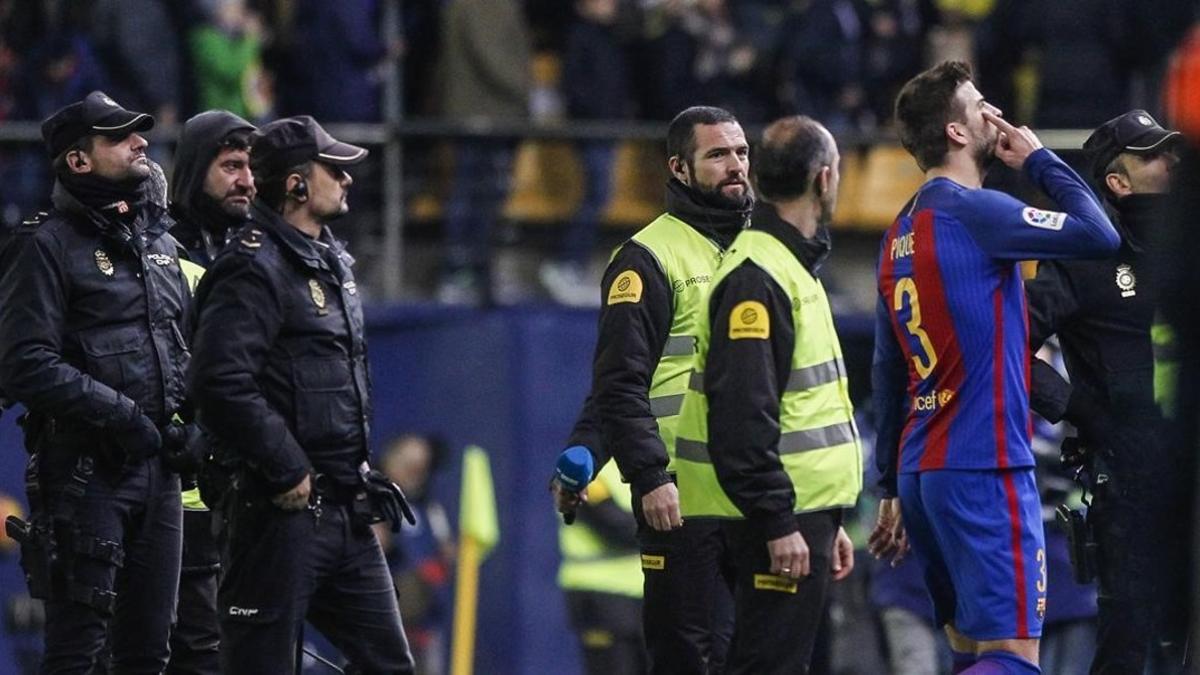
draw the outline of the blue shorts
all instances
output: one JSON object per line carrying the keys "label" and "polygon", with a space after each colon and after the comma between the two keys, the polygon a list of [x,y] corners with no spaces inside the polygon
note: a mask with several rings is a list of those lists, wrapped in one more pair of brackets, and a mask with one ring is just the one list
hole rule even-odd
{"label": "blue shorts", "polygon": [[1041,637],[1046,601],[1046,555],[1039,497],[1032,468],[997,470],[938,470],[899,475],[899,494],[904,524],[916,559],[920,565],[935,606],[938,624],[951,624],[962,634],[976,641]]}

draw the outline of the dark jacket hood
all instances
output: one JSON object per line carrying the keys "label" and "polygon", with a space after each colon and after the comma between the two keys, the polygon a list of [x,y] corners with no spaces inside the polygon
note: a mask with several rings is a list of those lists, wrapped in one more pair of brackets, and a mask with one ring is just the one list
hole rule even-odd
{"label": "dark jacket hood", "polygon": [[180,219],[186,221],[194,220],[199,209],[198,199],[204,198],[203,186],[209,165],[219,152],[222,142],[229,133],[238,130],[254,131],[255,127],[237,115],[221,110],[211,110],[192,117],[185,123],[176,151],[174,169],[171,182],[170,200]]}

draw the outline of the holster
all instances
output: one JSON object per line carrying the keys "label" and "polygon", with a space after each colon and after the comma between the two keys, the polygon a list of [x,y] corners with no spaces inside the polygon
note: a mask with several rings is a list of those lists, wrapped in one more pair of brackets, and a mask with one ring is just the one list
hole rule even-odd
{"label": "holster", "polygon": [[1094,580],[1096,575],[1096,553],[1097,545],[1083,509],[1072,509],[1065,504],[1059,506],[1056,510],[1057,517],[1067,536],[1070,559],[1074,580],[1080,584],[1087,584]]}
{"label": "holster", "polygon": [[8,536],[20,545],[20,562],[31,597],[44,600],[51,599],[53,582],[53,572],[58,555],[52,525],[42,518],[32,517],[30,522],[13,515],[6,517],[5,530]]}

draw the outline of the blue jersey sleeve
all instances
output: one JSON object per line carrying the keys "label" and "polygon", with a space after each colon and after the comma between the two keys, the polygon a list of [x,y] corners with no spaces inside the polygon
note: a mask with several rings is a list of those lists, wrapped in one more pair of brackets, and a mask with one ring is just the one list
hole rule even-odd
{"label": "blue jersey sleeve", "polygon": [[879,485],[887,497],[897,496],[898,459],[900,438],[906,416],[907,369],[902,352],[892,328],[890,316],[881,295],[877,303],[875,323],[875,338],[872,371],[872,395],[876,418],[875,462],[880,475]]}
{"label": "blue jersey sleeve", "polygon": [[1119,236],[1089,187],[1069,166],[1048,149],[1043,148],[1030,155],[1025,164],[1026,174],[1063,210],[1049,211],[1031,207],[1007,194],[990,189],[962,190],[956,196],[952,215],[966,227],[978,245],[991,257],[1011,260],[1103,257],[1116,251],[1120,243]]}

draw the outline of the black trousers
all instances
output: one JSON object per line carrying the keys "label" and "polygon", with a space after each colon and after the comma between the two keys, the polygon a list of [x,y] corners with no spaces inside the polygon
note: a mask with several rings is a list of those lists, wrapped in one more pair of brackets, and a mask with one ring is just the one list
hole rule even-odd
{"label": "black trousers", "polygon": [[185,509],[183,513],[183,552],[176,621],[170,638],[171,658],[165,675],[219,675],[219,631],[217,605],[218,578],[220,569],[219,551],[212,532],[212,515],[210,511]]}
{"label": "black trousers", "polygon": [[736,569],[735,598],[736,626],[725,672],[729,675],[802,675],[808,673],[813,650],[824,612],[830,579],[834,539],[843,513],[837,509],[796,515],[797,523],[809,549],[811,570],[808,577],[797,580],[771,575],[766,538],[752,522],[743,520],[726,522],[725,526],[734,555]]}
{"label": "black trousers", "polygon": [[218,594],[222,675],[293,675],[298,638],[306,618],[338,648],[359,673],[376,675],[413,674],[413,660],[401,621],[393,582],[378,541],[370,528],[352,526],[345,507],[326,504],[318,511],[282,511],[266,500],[232,492],[223,507],[222,564],[223,573]]}
{"label": "black trousers", "polygon": [[683,527],[667,532],[656,531],[645,523],[641,508],[641,495],[634,490],[633,505],[642,557],[644,577],[643,628],[652,675],[718,675],[723,672],[733,630],[732,562],[726,536],[719,520],[685,519]]}
{"label": "black trousers", "polygon": [[1172,623],[1186,622],[1186,612],[1176,609],[1186,595],[1183,564],[1189,531],[1170,531],[1186,517],[1187,510],[1177,511],[1178,495],[1186,478],[1180,475],[1160,442],[1148,434],[1136,452],[1118,453],[1106,464],[1110,478],[1107,488],[1095,497],[1089,518],[1097,544],[1098,610],[1097,649],[1090,672],[1099,675],[1142,674],[1152,647],[1160,637],[1177,638],[1186,628]]}
{"label": "black trousers", "polygon": [[[89,673],[103,666],[106,647],[111,651],[111,672],[134,674],[160,674],[167,665],[169,633],[177,595],[181,550],[181,503],[179,477],[165,469],[158,457],[131,465],[112,466],[99,462],[73,512],[74,537],[91,537],[119,543],[125,556],[122,564],[78,553],[72,555],[73,584],[78,588],[117,593],[113,614],[80,600],[62,597],[46,601],[45,651],[40,672],[44,674]],[[42,492],[53,496],[69,481],[78,455],[49,448],[41,455]]]}
{"label": "black trousers", "polygon": [[580,641],[587,675],[645,675],[648,667],[647,656],[641,629],[642,602],[638,599],[609,593],[581,591],[568,591],[565,595],[571,623]]}

